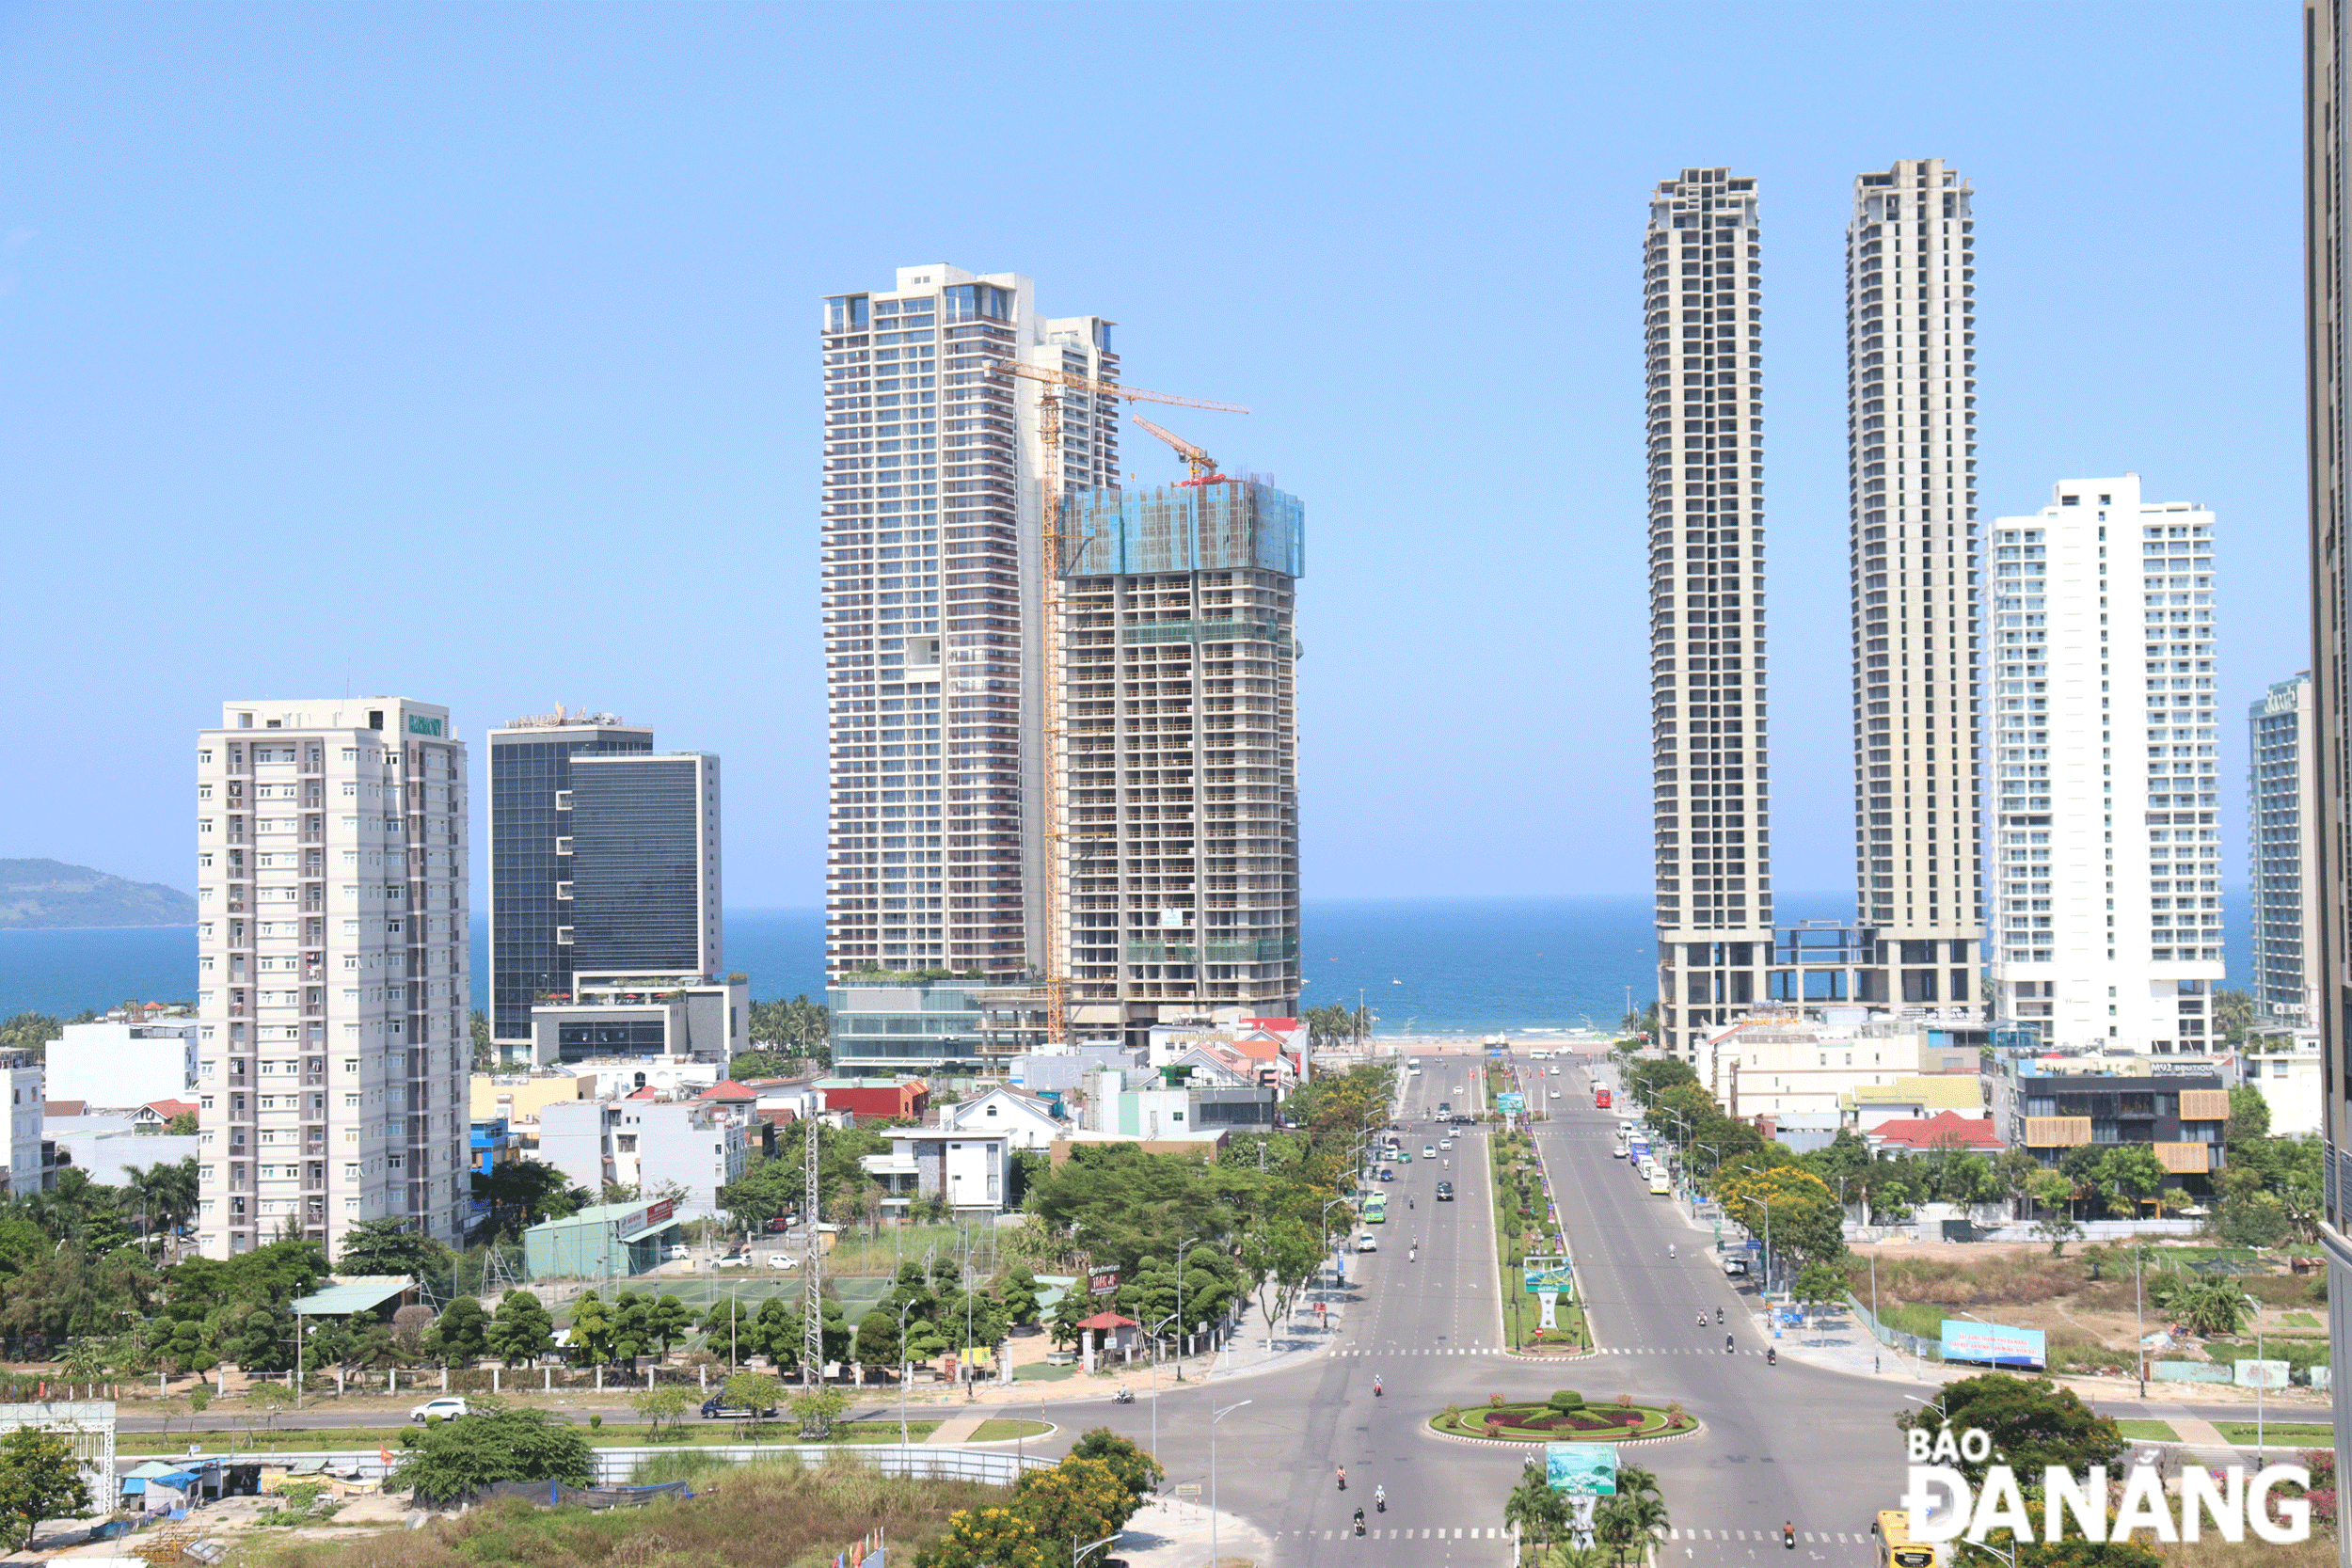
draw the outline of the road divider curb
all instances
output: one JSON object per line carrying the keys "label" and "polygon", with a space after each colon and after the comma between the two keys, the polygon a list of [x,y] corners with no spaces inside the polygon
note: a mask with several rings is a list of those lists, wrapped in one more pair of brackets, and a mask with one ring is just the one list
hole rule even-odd
{"label": "road divider curb", "polygon": [[[1436,1439],[1489,1448],[1513,1449],[1525,1452],[1540,1451],[1542,1446],[1524,1439],[1488,1438],[1439,1432],[1424,1420],[1418,1423],[1420,1432]],[[1708,1429],[1701,1419],[1689,1431],[1645,1437],[1613,1440],[1616,1448],[1656,1445],[1684,1440],[1703,1434]]]}

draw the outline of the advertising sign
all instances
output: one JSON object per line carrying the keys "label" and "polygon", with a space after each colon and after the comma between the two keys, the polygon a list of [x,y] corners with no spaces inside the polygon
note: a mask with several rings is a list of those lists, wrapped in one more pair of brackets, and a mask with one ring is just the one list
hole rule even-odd
{"label": "advertising sign", "polygon": [[2240,1359],[2233,1362],[2235,1386],[2271,1390],[2284,1389],[2289,1386],[2291,1363],[2280,1360]]}
{"label": "advertising sign", "polygon": [[1564,1257],[1547,1257],[1530,1256],[1523,1262],[1524,1291],[1532,1295],[1550,1291],[1572,1294],[1571,1270],[1569,1260]]}
{"label": "advertising sign", "polygon": [[1572,1496],[1592,1497],[1615,1496],[1618,1460],[1616,1444],[1552,1442],[1545,1444],[1548,1483],[1553,1489]]}
{"label": "advertising sign", "polygon": [[1096,1295],[1115,1293],[1120,1282],[1120,1274],[1116,1271],[1097,1271],[1089,1275],[1089,1293]]}
{"label": "advertising sign", "polygon": [[1989,1323],[1947,1319],[1942,1322],[1940,1338],[1941,1358],[1947,1362],[1965,1361],[2010,1367],[2042,1368],[2046,1365],[2046,1337],[2044,1332]]}

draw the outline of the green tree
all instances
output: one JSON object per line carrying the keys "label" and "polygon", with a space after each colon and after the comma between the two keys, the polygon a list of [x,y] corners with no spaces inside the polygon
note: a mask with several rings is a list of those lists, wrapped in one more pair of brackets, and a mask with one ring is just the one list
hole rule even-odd
{"label": "green tree", "polygon": [[1571,1521],[1567,1497],[1549,1485],[1546,1470],[1539,1462],[1524,1467],[1519,1482],[1505,1498],[1502,1511],[1503,1524],[1515,1528],[1520,1536],[1536,1542],[1539,1562],[1552,1541],[1560,1538]]}
{"label": "green tree", "polygon": [[2179,1315],[2195,1334],[2207,1338],[2224,1338],[2235,1335],[2250,1310],[2243,1287],[2234,1276],[2218,1275],[2185,1283],[2171,1292],[2167,1309]]}
{"label": "green tree", "polygon": [[1105,1463],[1128,1491],[1134,1506],[1139,1509],[1165,1478],[1165,1471],[1153,1455],[1105,1427],[1098,1427],[1085,1432],[1071,1451],[1073,1456]]}
{"label": "green tree", "polygon": [[522,1159],[497,1164],[487,1175],[476,1171],[470,1179],[471,1196],[491,1204],[490,1228],[497,1233],[514,1233],[542,1220],[567,1217],[594,1201],[593,1194],[574,1185],[562,1171],[539,1160]]}
{"label": "green tree", "polygon": [[425,1282],[448,1275],[453,1258],[449,1247],[428,1235],[408,1229],[410,1222],[396,1216],[360,1222],[347,1232],[338,1258],[338,1273],[348,1275],[406,1275]]}
{"label": "green tree", "polygon": [[[1989,1373],[1945,1384],[1939,1401],[1943,1414],[1922,1404],[1896,1414],[1898,1430],[1934,1433],[1947,1424],[1955,1435],[1979,1428],[1990,1437],[1992,1449],[2021,1477],[2041,1477],[2047,1465],[2058,1465],[2078,1474],[2090,1465],[2112,1463],[2127,1447],[2114,1419],[2092,1412],[2072,1389],[2059,1387],[2047,1378],[2022,1378],[2005,1373]],[[1991,1458],[1972,1462],[1963,1456],[1959,1466],[1974,1487],[1981,1487]]]}
{"label": "green tree", "polygon": [[394,1473],[393,1485],[409,1489],[421,1503],[443,1507],[469,1499],[495,1482],[510,1481],[555,1481],[584,1487],[591,1474],[592,1451],[581,1432],[540,1410],[511,1407],[499,1399],[474,1399],[469,1416],[447,1421],[429,1422]]}
{"label": "green tree", "polygon": [[840,1418],[850,1401],[847,1392],[839,1387],[818,1383],[790,1394],[787,1403],[799,1425],[799,1434],[805,1441],[824,1441],[831,1438],[834,1423]]}
{"label": "green tree", "polygon": [[1015,1484],[1015,1501],[1038,1533],[1055,1544],[1057,1560],[1069,1560],[1074,1547],[1112,1535],[1122,1528],[1138,1505],[1116,1467],[1106,1460],[1080,1457],[1073,1454],[1050,1469],[1025,1472]]}
{"label": "green tree", "polygon": [[2255,1009],[2252,996],[2245,990],[2218,990],[2214,993],[2213,1007],[2217,1026],[2230,1047],[2243,1047],[2255,1019]]}
{"label": "green tree", "polygon": [[515,1287],[505,1293],[487,1330],[488,1348],[510,1367],[523,1365],[554,1348],[552,1319],[542,1303],[531,1291]]}
{"label": "green tree", "polygon": [[670,1421],[672,1435],[680,1433],[686,1413],[695,1405],[692,1397],[683,1386],[662,1385],[640,1391],[631,1397],[632,1409],[648,1423],[648,1436],[657,1441],[661,1439],[661,1422]]}
{"label": "green tree", "polygon": [[866,1366],[895,1366],[902,1363],[903,1356],[898,1322],[895,1313],[878,1308],[868,1312],[858,1322],[853,1343],[853,1359]]}
{"label": "green tree", "polygon": [[0,1437],[0,1520],[5,1520],[11,1550],[30,1549],[34,1529],[42,1519],[86,1516],[93,1503],[70,1437],[40,1428],[22,1427]]}
{"label": "green tree", "polygon": [[994,1291],[1008,1323],[1015,1326],[1025,1326],[1037,1323],[1040,1315],[1039,1290],[1035,1276],[1025,1265],[1015,1264],[999,1275],[994,1284]]}
{"label": "green tree", "polygon": [[2161,1193],[2166,1174],[2163,1164],[2150,1147],[2145,1145],[2122,1145],[2110,1147],[2101,1157],[2094,1175],[2099,1190],[2108,1196],[2110,1207],[2124,1216],[2137,1215],[2139,1203]]}
{"label": "green tree", "polygon": [[659,1341],[664,1359],[670,1354],[675,1341],[691,1332],[692,1319],[691,1310],[680,1297],[674,1293],[666,1293],[651,1305],[647,1327],[652,1337]]}
{"label": "green tree", "polygon": [[1843,1300],[1848,1289],[1847,1279],[1842,1270],[1827,1262],[1812,1261],[1804,1264],[1798,1274],[1793,1289],[1795,1297],[1818,1319],[1822,1308]]}
{"label": "green tree", "polygon": [[596,1291],[591,1290],[582,1293],[574,1306],[568,1343],[590,1364],[608,1363],[613,1359],[617,1321],[612,1308],[603,1302]]}
{"label": "green tree", "polygon": [[425,1352],[447,1365],[464,1367],[489,1354],[490,1318],[475,1296],[458,1296],[442,1310],[423,1338]]}
{"label": "green tree", "polygon": [[470,1010],[469,1023],[473,1072],[480,1073],[493,1072],[499,1064],[488,1019],[485,1009]]}
{"label": "green tree", "polygon": [[2229,1089],[2229,1115],[2224,1126],[2224,1147],[2233,1155],[2243,1144],[2270,1135],[2271,1115],[2268,1101],[2260,1088],[2248,1083]]}
{"label": "green tree", "polygon": [[1020,1507],[993,1506],[952,1513],[946,1530],[925,1544],[915,1555],[915,1568],[1059,1568],[1063,1560],[1053,1556],[1054,1544],[1039,1539],[1031,1514]]}

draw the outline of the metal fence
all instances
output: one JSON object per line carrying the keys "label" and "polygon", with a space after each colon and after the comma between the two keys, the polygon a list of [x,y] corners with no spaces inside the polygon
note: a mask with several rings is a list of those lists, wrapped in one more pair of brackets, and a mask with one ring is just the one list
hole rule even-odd
{"label": "metal fence", "polygon": [[1879,1321],[1850,1292],[1846,1297],[1847,1305],[1859,1322],[1866,1325],[1880,1342],[1926,1361],[1941,1360],[1940,1340],[1928,1338],[1886,1326]]}
{"label": "metal fence", "polygon": [[[628,1484],[638,1465],[648,1459],[683,1453],[705,1454],[733,1463],[779,1462],[791,1458],[809,1467],[845,1462],[869,1465],[886,1475],[939,1481],[960,1481],[1009,1486],[1023,1470],[1051,1469],[1056,1461],[1035,1455],[919,1445],[666,1445],[602,1448],[592,1450],[592,1484],[606,1486]],[[203,1454],[200,1463],[267,1465],[274,1467],[320,1463],[344,1467],[362,1480],[382,1480],[398,1463],[387,1466],[377,1448],[356,1450],[316,1450],[296,1452]],[[124,1470],[143,1460],[120,1460],[114,1467]]]}

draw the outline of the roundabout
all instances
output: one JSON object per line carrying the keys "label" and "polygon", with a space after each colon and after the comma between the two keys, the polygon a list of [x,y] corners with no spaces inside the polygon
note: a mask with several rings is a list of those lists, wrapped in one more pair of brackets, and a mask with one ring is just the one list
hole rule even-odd
{"label": "roundabout", "polygon": [[1449,1437],[1510,1443],[1590,1442],[1623,1443],[1684,1436],[1698,1431],[1701,1423],[1677,1402],[1664,1405],[1644,1404],[1623,1394],[1609,1402],[1588,1402],[1581,1393],[1565,1389],[1541,1402],[1512,1402],[1496,1398],[1482,1405],[1451,1406],[1429,1419],[1429,1430]]}

